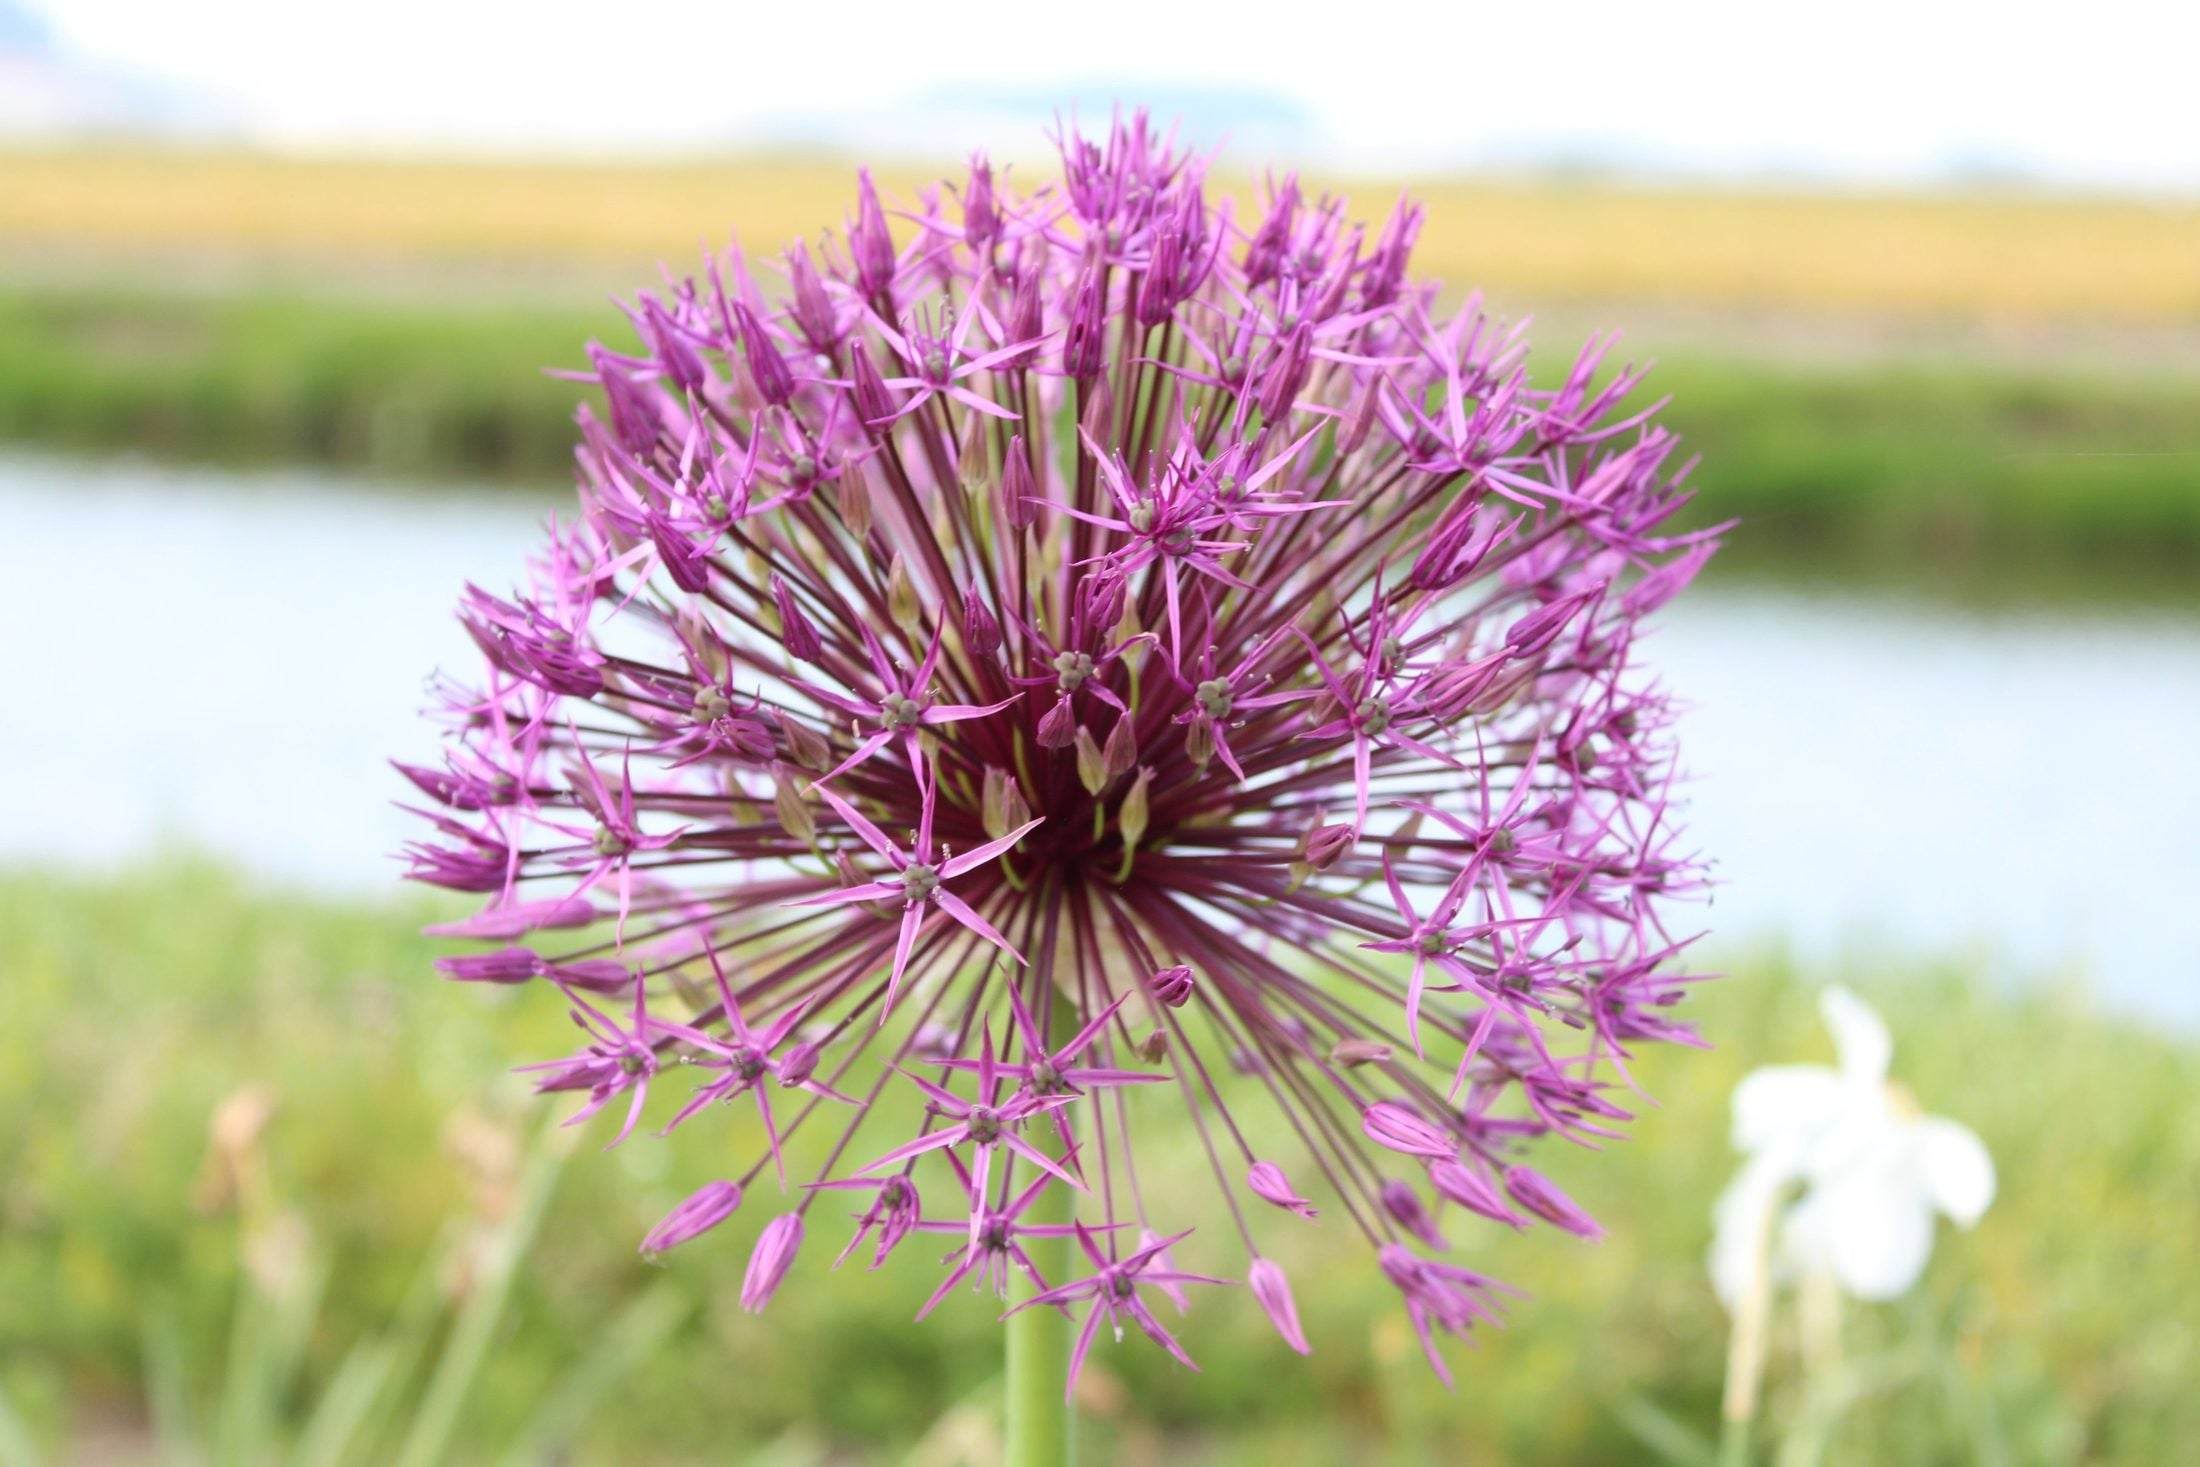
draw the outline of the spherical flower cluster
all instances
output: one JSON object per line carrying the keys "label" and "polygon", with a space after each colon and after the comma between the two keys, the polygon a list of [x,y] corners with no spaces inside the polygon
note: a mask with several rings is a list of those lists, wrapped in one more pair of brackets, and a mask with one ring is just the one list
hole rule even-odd
{"label": "spherical flower cluster", "polygon": [[[533,1072],[626,1138],[643,1120],[727,1128],[752,1161],[681,1204],[643,1243],[663,1251],[719,1225],[770,1170],[789,1201],[756,1248],[742,1301],[763,1308],[813,1226],[846,1210],[873,1267],[921,1232],[949,1240],[939,1293],[1038,1272],[1030,1239],[1075,1237],[1089,1275],[1033,1277],[1037,1303],[1176,1343],[1146,1300],[1238,1274],[1291,1347],[1308,1348],[1287,1278],[1260,1241],[1289,1214],[1359,1237],[1427,1346],[1497,1315],[1502,1286],[1433,1257],[1459,1223],[1599,1230],[1526,1156],[1539,1140],[1613,1136],[1638,1043],[1687,1041],[1668,905],[1702,883],[1671,818],[1669,706],[1633,658],[1642,621],[1693,577],[1715,542],[1669,526],[1685,499],[1670,437],[1593,342],[1564,373],[1532,386],[1523,337],[1407,275],[1420,212],[1405,202],[1373,236],[1285,178],[1245,222],[1204,196],[1202,165],[1135,119],[1063,143],[1061,181],[1019,197],[983,162],[891,223],[866,174],[845,238],[784,257],[785,293],[769,295],[736,250],[631,309],[637,349],[588,348],[603,407],[578,412],[580,516],[553,526],[523,591],[467,590],[460,613],[487,662],[479,683],[438,687],[448,739],[441,767],[399,766],[433,803],[411,875],[489,900],[446,932],[499,945],[441,963],[453,979],[554,987],[585,1043]],[[1213,1181],[1141,1173],[1139,1129],[1190,1127]],[[1177,1267],[1194,1250],[1217,1259],[1217,1278]]]}

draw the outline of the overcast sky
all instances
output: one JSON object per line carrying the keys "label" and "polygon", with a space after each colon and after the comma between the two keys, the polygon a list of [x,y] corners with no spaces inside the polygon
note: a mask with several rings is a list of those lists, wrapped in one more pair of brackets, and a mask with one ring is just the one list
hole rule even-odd
{"label": "overcast sky", "polygon": [[[1498,162],[1596,161],[1722,173],[1794,172],[1879,180],[2007,170],[2078,182],[2200,190],[2200,4],[2102,0],[2072,5],[1865,0],[1806,7],[1751,0],[1640,0],[1633,5],[1434,2],[1202,5],[1196,0],[872,4],[838,0],[756,6],[737,0],[371,0],[342,7],[286,0],[32,0],[74,58],[178,82],[257,137],[291,143],[612,150],[740,146],[827,136],[874,148],[903,139],[924,150],[958,126],[1025,135],[1040,98],[1156,100],[1209,138],[1226,123],[1250,153],[1282,148],[1333,163],[1384,169]],[[973,138],[1006,153],[1031,150],[1029,135]]]}

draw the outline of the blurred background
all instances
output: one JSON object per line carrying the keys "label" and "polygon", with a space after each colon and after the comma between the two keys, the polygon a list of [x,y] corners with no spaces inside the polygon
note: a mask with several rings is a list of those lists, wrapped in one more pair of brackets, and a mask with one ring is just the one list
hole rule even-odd
{"label": "blurred background", "polygon": [[904,199],[981,147],[1024,179],[1045,177],[1056,120],[1142,104],[1218,153],[1217,180],[1246,199],[1264,170],[1291,166],[1380,219],[1403,188],[1429,207],[1416,268],[1532,327],[1544,372],[1611,327],[1701,462],[1695,519],[1744,521],[1696,590],[1667,612],[1652,653],[1685,699],[1690,826],[1719,869],[1703,1056],[1656,1057],[1635,1139],[1562,1181],[1612,1228],[1605,1243],[1478,1238],[1468,1260],[1537,1295],[1440,1390],[1363,1264],[1288,1253],[1317,1353],[1301,1366],[1246,1308],[1193,1317],[1194,1377],[1141,1350],[1103,1351],[1082,1388],[1094,1461],[1699,1461],[1715,1428],[1727,1322],[1703,1274],[1733,1081],[1755,1064],[1826,1058],[1812,988],[1846,980],[1889,1016],[1899,1074],[1927,1107],[1976,1128],[2000,1164],[2001,1196],[1903,1301],[1852,1310],[1839,1391],[1804,1390],[1776,1334],[1768,1406],[1785,1461],[2169,1462],[2200,1436],[2200,1116],[2192,1080],[2200,1007],[2200,145],[2187,74],[2200,29],[2190,8],[2103,0],[2049,27],[1981,6],[1864,0],[1812,19],[1733,0],[1490,14],[1412,3],[1263,21],[1151,3],[1009,15],[955,9],[393,1],[345,10],[264,0],[0,0],[0,1237],[0,1461],[990,1462],[996,1334],[981,1300],[909,1327],[927,1271],[827,1282],[817,1247],[766,1318],[737,1311],[743,1220],[651,1270],[631,1243],[712,1167],[692,1136],[606,1154],[550,1140],[508,1065],[564,1046],[554,1009],[437,984],[419,927],[450,909],[397,888],[391,755],[424,754],[423,675],[466,654],[449,606],[462,581],[514,577],[542,516],[569,503],[570,384],[543,375],[628,332],[612,301],[736,237],[759,260],[844,219],[859,158]]}

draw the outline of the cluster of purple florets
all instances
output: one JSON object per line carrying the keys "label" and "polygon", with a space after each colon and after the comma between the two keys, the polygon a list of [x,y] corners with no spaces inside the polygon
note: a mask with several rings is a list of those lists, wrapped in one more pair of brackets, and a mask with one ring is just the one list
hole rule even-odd
{"label": "cluster of purple florets", "polygon": [[[784,293],[767,293],[737,250],[630,311],[639,346],[588,352],[603,407],[578,412],[580,516],[552,527],[526,588],[503,597],[469,587],[460,611],[487,663],[480,681],[439,689],[449,739],[440,767],[400,766],[433,803],[411,874],[488,900],[448,933],[499,945],[441,962],[453,979],[554,987],[586,1035],[581,1050],[533,1070],[626,1136],[640,1124],[722,1126],[753,1163],[689,1196],[643,1243],[661,1252],[719,1225],[766,1171],[790,1200],[756,1245],[743,1302],[763,1307],[821,1208],[876,1267],[919,1232],[946,1240],[939,1291],[1032,1275],[1030,1306],[1078,1312],[1085,1332],[1128,1322],[1180,1356],[1152,1301],[1183,1307],[1191,1252],[1244,1281],[1289,1344],[1308,1348],[1284,1270],[1261,1249],[1271,1210],[1361,1237],[1426,1343],[1496,1316],[1501,1285],[1436,1258],[1459,1223],[1599,1230],[1526,1156],[1539,1140],[1613,1136],[1635,1046],[1694,1037],[1673,1016],[1687,987],[1667,909],[1701,885],[1671,817],[1668,704],[1633,659],[1637,627],[1694,576],[1714,542],[1669,528],[1685,499],[1666,434],[1593,342],[1565,372],[1531,386],[1523,337],[1407,276],[1420,211],[1403,202],[1373,236],[1287,178],[1244,220],[1205,198],[1201,165],[1136,120],[1064,142],[1060,182],[1012,194],[985,164],[891,219],[866,176],[845,235],[783,257]],[[1137,1132],[1195,1126],[1212,1178],[1141,1174]],[[1043,1276],[1028,1244],[1074,1237],[1077,1276]]]}

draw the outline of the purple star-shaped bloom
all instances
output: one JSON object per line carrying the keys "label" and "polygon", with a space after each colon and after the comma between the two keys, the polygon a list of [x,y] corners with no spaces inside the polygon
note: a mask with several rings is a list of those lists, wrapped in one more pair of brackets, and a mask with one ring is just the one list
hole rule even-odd
{"label": "purple star-shaped bloom", "polygon": [[1091,1232],[1077,1225],[1074,1235],[1096,1271],[1091,1275],[1044,1291],[1007,1310],[1004,1319],[1034,1306],[1060,1307],[1087,1298],[1093,1303],[1073,1349],[1064,1396],[1070,1396],[1101,1322],[1112,1323],[1119,1337],[1126,1318],[1185,1367],[1195,1371],[1199,1368],[1136,1293],[1141,1286],[1167,1290],[1189,1284],[1225,1285],[1228,1280],[1170,1269],[1161,1257],[1170,1246],[1188,1236],[1190,1229],[1147,1245],[1117,1260],[1100,1251]]}
{"label": "purple star-shaped bloom", "polygon": [[897,675],[870,629],[862,629],[871,665],[885,691],[875,701],[852,697],[793,679],[789,680],[818,700],[875,725],[845,760],[813,782],[821,786],[865,762],[899,734],[905,738],[908,756],[921,781],[926,775],[921,752],[920,731],[924,728],[987,716],[1013,704],[1021,693],[991,705],[937,704],[930,701],[929,687],[937,667],[941,644],[940,630],[936,628],[923,660],[908,675]]}
{"label": "purple star-shaped bloom", "polygon": [[920,829],[913,849],[905,854],[865,817],[828,789],[816,791],[868,846],[891,862],[893,879],[861,884],[797,900],[793,905],[833,906],[898,897],[904,902],[893,969],[881,1015],[881,1023],[890,1009],[928,905],[936,905],[954,920],[1024,964],[1023,956],[974,909],[941,884],[987,863],[1014,846],[1029,831],[1044,822],[1042,816],[960,855],[940,859],[935,855],[932,829],[936,792],[928,781],[924,790]]}

